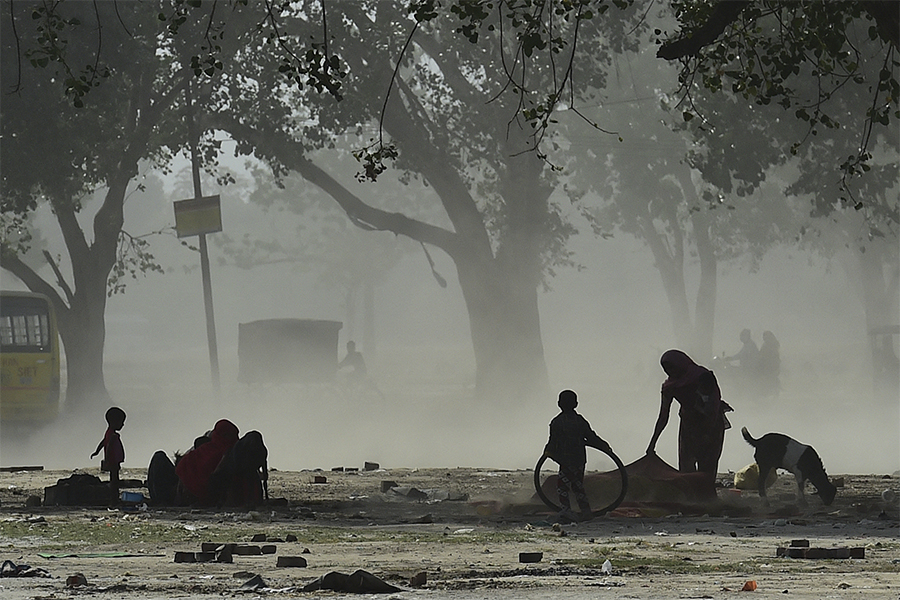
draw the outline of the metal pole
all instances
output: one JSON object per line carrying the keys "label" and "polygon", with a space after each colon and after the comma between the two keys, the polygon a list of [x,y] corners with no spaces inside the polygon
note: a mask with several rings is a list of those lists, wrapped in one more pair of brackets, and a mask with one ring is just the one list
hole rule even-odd
{"label": "metal pole", "polygon": [[[201,260],[201,268],[207,332],[212,384],[214,392],[218,397],[220,391],[220,380],[216,334],[210,273],[206,234],[202,232],[199,236]],[[189,84],[186,90],[189,112],[189,126],[192,175],[195,199],[202,199],[202,194],[198,148],[199,134],[194,116],[194,106],[192,100],[191,85]]]}
{"label": "metal pole", "polygon": [[220,390],[220,380],[215,322],[214,315],[212,292],[206,234],[199,234],[201,261],[201,268],[206,319],[206,324],[213,391],[219,396]]}

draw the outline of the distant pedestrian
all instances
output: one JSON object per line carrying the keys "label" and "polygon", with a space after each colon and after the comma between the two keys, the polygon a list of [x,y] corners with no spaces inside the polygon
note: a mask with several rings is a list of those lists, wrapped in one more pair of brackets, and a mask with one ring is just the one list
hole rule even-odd
{"label": "distant pedestrian", "polygon": [[346,345],[347,352],[345,356],[338,365],[338,369],[350,368],[349,379],[356,383],[361,383],[365,380],[367,373],[365,362],[361,353],[356,349],[355,341],[348,341]]}
{"label": "distant pedestrian", "polygon": [[740,334],[740,339],[742,346],[738,352],[732,356],[724,357],[726,363],[736,362],[737,366],[731,364],[730,369],[735,369],[737,373],[737,379],[740,383],[744,392],[752,393],[756,392],[757,385],[759,354],[759,349],[752,337],[750,329],[743,329]]}
{"label": "distant pedestrian", "polygon": [[348,341],[346,345],[347,352],[345,356],[338,365],[338,370],[347,369],[351,369],[347,375],[347,387],[354,393],[369,391],[376,393],[381,399],[385,399],[384,395],[372,379],[368,376],[367,369],[362,353],[356,349],[356,345],[354,341]]}
{"label": "distant pedestrian", "polygon": [[114,506],[119,503],[120,469],[125,457],[125,453],[119,432],[123,428],[126,418],[125,412],[120,407],[110,407],[104,415],[108,426],[104,436],[99,443],[95,451],[91,455],[92,459],[103,450],[105,455],[101,461],[101,471],[107,471],[110,475],[110,506]]}
{"label": "distant pedestrian", "polygon": [[[549,439],[544,450],[544,455],[558,463],[557,491],[562,511],[556,517],[562,521],[572,522],[590,520],[593,515],[584,485],[584,477],[586,462],[586,447],[591,446],[605,452],[611,451],[610,445],[595,433],[586,419],[574,410],[577,406],[577,394],[571,390],[564,390],[559,394],[557,403],[561,412],[551,420]],[[570,493],[574,495],[580,511],[577,515],[572,511]]]}

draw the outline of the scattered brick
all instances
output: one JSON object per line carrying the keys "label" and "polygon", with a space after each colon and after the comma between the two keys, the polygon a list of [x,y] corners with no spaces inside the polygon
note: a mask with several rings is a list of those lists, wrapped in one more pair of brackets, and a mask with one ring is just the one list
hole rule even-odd
{"label": "scattered brick", "polygon": [[280,556],[277,558],[276,567],[307,567],[307,562],[304,557],[297,556]]}
{"label": "scattered brick", "polygon": [[828,559],[865,558],[865,547],[855,547],[851,548],[847,547],[828,548],[816,547],[780,547],[776,549],[776,557],[815,559]]}

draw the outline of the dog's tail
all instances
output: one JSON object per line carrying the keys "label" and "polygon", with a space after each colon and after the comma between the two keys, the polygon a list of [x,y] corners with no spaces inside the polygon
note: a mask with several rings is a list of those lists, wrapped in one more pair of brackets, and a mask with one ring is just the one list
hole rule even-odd
{"label": "dog's tail", "polygon": [[752,436],[746,427],[742,427],[741,432],[743,437],[748,444],[755,447],[757,440],[754,438]]}

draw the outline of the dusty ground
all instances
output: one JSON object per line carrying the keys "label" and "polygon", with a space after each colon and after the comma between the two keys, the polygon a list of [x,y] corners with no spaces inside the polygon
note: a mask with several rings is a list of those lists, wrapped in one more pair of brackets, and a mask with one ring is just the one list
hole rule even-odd
{"label": "dusty ground", "polygon": [[[0,597],[7,599],[117,598],[294,597],[335,597],[335,592],[301,592],[302,587],[332,570],[350,574],[360,568],[403,589],[386,596],[396,598],[610,598],[725,598],[739,592],[747,581],[755,581],[761,597],[883,599],[900,597],[900,551],[897,502],[885,503],[880,494],[888,488],[899,494],[897,475],[846,475],[834,505],[825,507],[813,496],[805,512],[794,506],[792,477],[782,476],[771,491],[772,509],[764,510],[753,492],[718,491],[722,503],[744,516],[605,517],[577,525],[551,526],[545,521],[549,511],[533,500],[532,472],[452,468],[447,469],[272,472],[269,486],[271,496],[286,499],[287,504],[249,512],[178,509],[112,510],[101,508],[26,507],[26,500],[71,473],[58,471],[0,473],[0,559],[45,570],[49,577],[8,577],[0,579]],[[175,563],[175,552],[200,552],[203,542],[275,545],[275,554],[233,556],[233,563]],[[798,539],[808,539],[812,547],[864,547],[863,559],[805,559],[776,557],[776,549]],[[278,557],[305,557],[306,568],[277,567]],[[426,497],[381,491],[383,481],[394,481],[403,493],[414,487]],[[520,563],[520,552],[543,552],[540,563]],[[265,586],[246,593],[239,589],[256,574]],[[67,577],[81,573],[87,585],[67,586]],[[424,571],[426,583],[413,588],[409,578]],[[142,470],[127,470],[124,478],[143,479]],[[267,542],[251,542],[257,534],[266,534]],[[612,572],[602,569],[608,559]]]}

